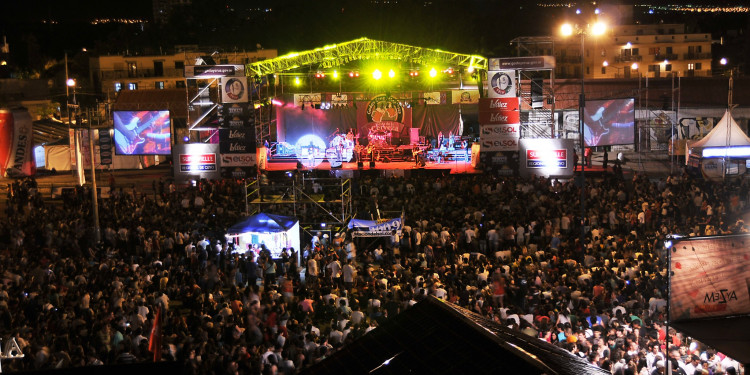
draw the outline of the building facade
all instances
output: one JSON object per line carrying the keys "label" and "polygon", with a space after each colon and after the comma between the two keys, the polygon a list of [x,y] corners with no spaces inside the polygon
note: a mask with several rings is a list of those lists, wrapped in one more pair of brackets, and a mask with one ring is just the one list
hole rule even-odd
{"label": "building facade", "polygon": [[198,52],[197,47],[189,48],[182,47],[180,51],[171,54],[157,55],[133,56],[114,55],[94,57],[90,58],[90,80],[96,93],[112,99],[122,90],[165,89],[186,88],[186,80],[184,74],[185,66],[196,65],[199,59],[212,60],[216,64],[235,64],[242,65],[276,57],[278,51],[274,49],[263,49],[249,52],[215,53]]}
{"label": "building facade", "polygon": [[[654,25],[619,25],[610,27],[603,36],[585,35],[584,52],[584,78],[631,78],[642,77],[659,78],[675,76],[680,77],[708,77],[712,75],[711,65],[712,57],[711,51],[712,41],[710,33],[687,33],[684,24],[658,24]],[[581,40],[576,36],[557,39],[554,48],[557,66],[556,72],[557,78],[568,78],[581,77]]]}

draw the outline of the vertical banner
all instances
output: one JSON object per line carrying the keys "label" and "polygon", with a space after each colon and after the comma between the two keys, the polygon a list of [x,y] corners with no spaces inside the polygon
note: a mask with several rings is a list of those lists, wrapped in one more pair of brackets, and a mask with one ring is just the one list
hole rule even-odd
{"label": "vertical banner", "polygon": [[222,77],[220,80],[222,99],[222,103],[247,103],[249,96],[248,94],[247,77]]}
{"label": "vertical banner", "polygon": [[30,114],[25,108],[21,110],[15,110],[11,111],[12,121],[12,143],[7,160],[4,165],[5,169],[5,176],[11,177],[30,176],[36,173],[36,169],[32,151],[33,141],[32,122]]}
{"label": "vertical banner", "polygon": [[100,164],[105,165],[112,165],[112,150],[111,137],[108,129],[98,129],[100,157]]}
{"label": "vertical banner", "polygon": [[517,97],[516,88],[515,70],[501,70],[499,71],[490,71],[488,75],[489,90],[488,91],[490,98],[504,98]]}
{"label": "vertical banner", "polygon": [[68,134],[69,136],[69,150],[71,166],[75,166],[77,165],[76,154],[76,132],[74,128],[69,128]]}
{"label": "vertical banner", "polygon": [[13,125],[14,127],[13,114],[8,110],[0,110],[0,176],[5,176],[6,167],[10,158],[13,136]]}
{"label": "vertical banner", "polygon": [[91,149],[90,151],[91,144],[90,140],[89,129],[81,129],[81,151],[84,169],[90,169],[92,164],[91,155]]}

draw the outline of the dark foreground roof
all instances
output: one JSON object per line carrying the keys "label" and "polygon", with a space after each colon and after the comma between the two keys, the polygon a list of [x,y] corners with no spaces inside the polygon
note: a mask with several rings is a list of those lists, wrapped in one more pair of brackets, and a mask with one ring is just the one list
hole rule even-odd
{"label": "dark foreground roof", "polygon": [[429,297],[313,366],[303,370],[302,374],[522,374],[610,374],[606,371],[592,366],[582,359],[561,348],[540,340],[509,329],[488,319],[453,304]]}
{"label": "dark foreground roof", "polygon": [[750,316],[732,316],[725,317],[675,322],[671,323],[673,327],[693,337],[725,354],[741,363],[745,364],[750,363],[750,338],[748,338],[748,332],[750,332]]}

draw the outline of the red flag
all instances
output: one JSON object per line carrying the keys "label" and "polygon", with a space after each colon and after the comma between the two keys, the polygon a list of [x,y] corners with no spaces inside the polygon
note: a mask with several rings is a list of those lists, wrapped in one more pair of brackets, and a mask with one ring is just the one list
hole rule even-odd
{"label": "red flag", "polygon": [[150,335],[149,340],[149,345],[148,350],[153,353],[153,361],[158,363],[161,359],[162,335],[162,307],[158,305],[155,318]]}

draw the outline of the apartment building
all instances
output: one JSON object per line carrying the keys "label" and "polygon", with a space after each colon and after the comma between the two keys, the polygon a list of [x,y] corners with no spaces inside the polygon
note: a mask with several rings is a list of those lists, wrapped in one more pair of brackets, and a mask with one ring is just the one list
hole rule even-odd
{"label": "apartment building", "polygon": [[[603,36],[585,35],[584,42],[584,78],[625,78],[646,77],[655,78],[675,76],[680,77],[708,77],[712,75],[711,66],[712,56],[711,52],[712,42],[710,33],[687,33],[684,24],[658,24],[654,25],[619,25],[609,27]],[[581,77],[581,41],[578,35],[557,39],[554,48],[557,63],[556,74],[557,78],[570,78]]]}
{"label": "apartment building", "polygon": [[198,51],[196,46],[178,48],[178,51],[170,54],[156,55],[130,56],[121,55],[117,56],[111,55],[94,57],[90,58],[90,80],[95,91],[113,99],[119,91],[127,90],[186,88],[186,81],[184,75],[185,66],[196,65],[199,59],[208,60],[209,65],[218,64],[246,64],[277,57],[277,49],[261,49],[256,51],[223,53],[217,52],[204,52]]}

